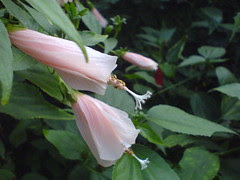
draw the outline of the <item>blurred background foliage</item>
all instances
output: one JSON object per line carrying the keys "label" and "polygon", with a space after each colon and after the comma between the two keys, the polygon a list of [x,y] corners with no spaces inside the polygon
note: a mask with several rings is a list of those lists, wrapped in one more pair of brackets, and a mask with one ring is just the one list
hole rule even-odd
{"label": "blurred background foliage", "polygon": [[[133,150],[141,158],[148,158],[151,162],[148,168],[142,171],[135,159],[126,154],[112,167],[106,168],[99,166],[81,137],[75,124],[73,114],[61,90],[61,82],[56,74],[49,68],[36,62],[32,58],[12,46],[14,79],[9,103],[0,106],[0,180],[19,179],[25,180],[66,179],[71,180],[80,179],[103,180],[111,179],[120,180],[180,180],[240,180],[240,143],[239,139],[240,125],[240,88],[239,79],[240,55],[239,51],[240,43],[239,39],[240,23],[240,2],[232,0],[102,0],[92,2],[95,6],[108,21],[109,25],[103,30],[89,11],[89,3],[82,1],[65,5],[64,10],[79,31],[85,45],[91,46],[105,53],[116,54],[126,49],[147,56],[158,62],[160,74],[153,71],[147,71],[132,65],[120,58],[115,73],[126,82],[129,87],[140,93],[145,93],[148,89],[153,92],[152,98],[145,103],[143,111],[139,112],[134,111],[134,101],[127,93],[109,87],[104,96],[95,95],[95,97],[111,105],[127,112],[135,124],[141,131]],[[67,38],[63,33],[63,28],[51,25],[43,13],[31,8],[31,1],[16,1],[0,0],[0,15],[2,22],[11,19],[16,22],[20,21],[24,26],[42,32]],[[155,81],[160,78],[161,84]]]}

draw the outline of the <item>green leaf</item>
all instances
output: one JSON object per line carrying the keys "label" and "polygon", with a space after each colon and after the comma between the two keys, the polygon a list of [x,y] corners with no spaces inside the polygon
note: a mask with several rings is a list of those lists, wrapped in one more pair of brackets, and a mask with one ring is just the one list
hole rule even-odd
{"label": "green leaf", "polygon": [[107,35],[103,35],[97,34],[93,32],[89,31],[80,31],[80,34],[82,38],[85,45],[88,46],[92,46],[97,44],[101,42],[104,42],[107,37],[109,36]]}
{"label": "green leaf", "polygon": [[24,70],[30,68],[36,64],[37,64],[37,61],[33,58],[30,56],[29,56],[20,50],[14,47],[12,47],[13,59],[13,64],[12,64],[14,72],[15,71]]}
{"label": "green leaf", "polygon": [[10,171],[6,169],[0,169],[0,176],[2,180],[14,180],[12,179],[16,178],[14,174]]}
{"label": "green leaf", "polygon": [[171,78],[175,77],[176,69],[176,65],[170,64],[166,62],[162,64],[160,64],[160,68],[165,76]]}
{"label": "green leaf", "polygon": [[112,178],[111,179],[112,175],[112,168],[107,168],[105,171],[101,172],[92,172],[90,176],[90,179],[93,180],[111,180]]}
{"label": "green leaf", "polygon": [[221,167],[219,173],[220,174],[222,175],[220,177],[219,175],[219,180],[239,180],[240,168],[240,162],[239,164],[240,160],[239,157],[235,157],[233,156],[229,158],[223,158],[225,159],[221,160]]}
{"label": "green leaf", "polygon": [[[102,28],[95,16],[90,12],[88,11],[82,18],[83,23],[86,25],[89,30],[94,32],[98,34],[101,34],[102,30]],[[76,5],[78,9],[78,11],[82,11],[86,9],[79,1],[75,1]]]}
{"label": "green leaf", "polygon": [[17,5],[12,1],[8,0],[1,0],[4,5],[9,13],[14,17],[20,21],[24,26],[30,29],[37,30],[37,28],[36,24],[31,16],[25,11]]}
{"label": "green leaf", "polygon": [[1,96],[1,104],[3,105],[8,103],[11,94],[12,84],[13,74],[12,65],[13,57],[12,53],[10,40],[9,40],[7,31],[4,25],[0,19],[0,54],[1,58],[0,67],[0,78]]}
{"label": "green leaf", "polygon": [[84,180],[90,179],[89,177],[90,173],[84,166],[80,165],[76,165],[70,172],[68,175],[68,176],[67,180],[75,180],[80,179],[81,176],[81,179],[86,179]]}
{"label": "green leaf", "polygon": [[232,33],[230,38],[229,41],[233,41],[232,40],[237,32],[239,31],[240,27],[240,14],[239,11],[235,17],[234,15],[234,24],[232,28],[231,29]]}
{"label": "green leaf", "polygon": [[172,131],[177,132],[188,134],[196,135],[209,136],[216,132],[220,132],[235,133],[235,132],[220,125],[207,120],[187,113],[182,110],[178,108],[166,105],[159,105],[151,108],[148,112],[149,120],[163,127]]}
{"label": "green leaf", "polygon": [[180,58],[186,42],[187,41],[187,37],[185,36],[177,42],[167,51],[166,58],[167,61],[173,63],[173,62],[177,62],[179,58]]}
{"label": "green leaf", "polygon": [[222,118],[225,120],[240,120],[240,100],[236,98],[233,98],[225,96],[222,100],[221,104]]}
{"label": "green leaf", "polygon": [[14,147],[18,147],[21,144],[27,140],[27,135],[26,130],[31,127],[31,128],[35,127],[39,128],[40,126],[40,121],[35,119],[34,120],[32,119],[26,119],[28,120],[23,119],[25,120],[20,120],[16,127],[14,128],[9,137],[9,140]]}
{"label": "green leaf", "polygon": [[160,138],[152,129],[148,124],[137,124],[136,127],[138,129],[140,129],[140,134],[150,142],[155,144],[159,144],[162,145],[163,143],[163,142]]}
{"label": "green leaf", "polygon": [[221,47],[205,46],[200,46],[202,47],[198,48],[198,53],[202,55],[204,58],[209,59],[213,59],[221,57],[226,53],[225,49]]}
{"label": "green leaf", "polygon": [[112,179],[115,180],[142,180],[141,170],[139,165],[137,161],[132,157],[127,154],[124,154],[121,159],[120,159],[115,163],[113,171],[113,175]]}
{"label": "green leaf", "polygon": [[54,26],[49,23],[48,19],[36,10],[28,6],[23,3],[21,3],[24,7],[31,15],[41,27],[42,27],[49,33],[53,35],[54,34],[56,34],[57,30]]}
{"label": "green leaf", "polygon": [[16,83],[15,85],[14,83],[12,95],[10,101],[7,105],[3,106],[0,108],[0,112],[8,114],[12,116],[17,119],[25,119],[44,118],[48,119],[65,120],[70,120],[74,119],[73,115],[72,115],[57,107],[51,104],[44,99],[39,91],[36,87],[23,83]]}
{"label": "green leaf", "polygon": [[235,77],[233,73],[232,73],[226,68],[222,66],[220,66],[216,68],[216,76],[217,74],[218,81],[220,85],[224,85],[237,82],[237,78]]}
{"label": "green leaf", "polygon": [[134,153],[141,159],[144,159],[149,158],[150,163],[149,163],[147,168],[143,170],[140,169],[140,165],[136,159],[131,156],[127,154],[124,154],[120,160],[118,160],[114,167],[113,172],[113,180],[142,180],[174,180],[180,180],[176,173],[175,173],[165,161],[163,158],[162,158],[155,152],[146,147],[138,145],[135,145],[133,148]]}
{"label": "green leaf", "polygon": [[190,148],[185,151],[183,157],[179,163],[180,169],[179,174],[181,178],[181,179],[188,180],[210,180],[214,178],[216,176],[220,166],[219,157],[205,150],[195,147],[191,148]]}
{"label": "green leaf", "polygon": [[164,139],[164,142],[163,140],[164,145],[170,148],[171,148],[177,145],[182,146],[182,147],[192,143],[195,142],[194,138],[188,135],[182,134],[175,134],[171,135]]}
{"label": "green leaf", "polygon": [[194,65],[206,62],[205,58],[204,58],[201,56],[195,55],[193,55],[189,57],[179,64],[179,67],[186,67],[184,66]]}
{"label": "green leaf", "polygon": [[53,24],[54,24],[62,30],[69,38],[77,43],[83,52],[84,55],[86,59],[87,62],[88,60],[88,58],[86,50],[84,46],[80,35],[70,20],[66,15],[58,4],[55,0],[43,0],[39,1],[33,0],[26,0],[26,1],[42,14],[46,16],[47,18],[51,20]]}
{"label": "green leaf", "polygon": [[5,147],[1,139],[0,142],[0,156],[3,160],[5,157]]}
{"label": "green leaf", "polygon": [[142,79],[143,79],[149,83],[154,84],[152,85],[156,85],[155,80],[153,77],[146,72],[144,71],[140,71],[133,73],[137,75]]}
{"label": "green leaf", "polygon": [[120,109],[130,114],[134,112],[135,103],[133,99],[126,91],[122,90],[115,89],[114,87],[110,86],[108,86],[107,90],[105,92],[104,96],[99,95],[95,95],[96,98],[112,106]]}
{"label": "green leaf", "polygon": [[104,41],[105,50],[104,48],[104,53],[106,53],[106,54],[113,50],[117,45],[118,42],[116,38],[109,38]]}
{"label": "green leaf", "polygon": [[50,96],[66,104],[69,104],[63,100],[65,100],[61,91],[60,85],[61,83],[59,76],[55,73],[49,71],[53,71],[52,69],[40,63],[37,63],[36,65],[24,71],[18,71],[17,74],[18,74],[22,77],[28,80],[40,88]]}
{"label": "green leaf", "polygon": [[148,86],[147,85],[143,85],[139,83],[135,83],[133,86],[133,90],[137,93],[141,94],[145,94],[147,91],[154,92],[154,90]]}
{"label": "green leaf", "polygon": [[201,8],[201,11],[203,15],[204,15],[206,20],[202,22],[205,22],[205,27],[208,27],[209,29],[209,34],[211,34],[220,24],[221,23],[223,14],[221,10],[217,8],[211,7],[204,7],[206,8]]}
{"label": "green leaf", "polygon": [[240,83],[233,83],[225,85],[212,89],[211,91],[218,91],[232,97],[238,97],[236,98],[240,99]]}
{"label": "green leaf", "polygon": [[197,116],[215,121],[217,120],[220,114],[220,108],[218,104],[215,100],[214,98],[207,94],[201,93],[196,93],[192,95],[190,99],[190,104],[192,108],[194,115],[198,115]]}
{"label": "green leaf", "polygon": [[54,145],[58,150],[60,154],[64,157],[68,159],[75,160],[81,160],[84,158],[82,157],[84,152],[87,153],[88,151],[86,144],[85,144],[80,136],[74,134],[67,131],[61,130],[43,130],[43,133],[46,139]]}

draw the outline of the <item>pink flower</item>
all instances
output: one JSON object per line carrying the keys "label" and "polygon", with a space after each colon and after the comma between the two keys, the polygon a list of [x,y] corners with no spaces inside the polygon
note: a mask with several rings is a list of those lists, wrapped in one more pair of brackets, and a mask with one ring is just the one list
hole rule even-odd
{"label": "pink flower", "polygon": [[108,105],[102,102],[87,95],[77,94],[77,101],[71,104],[76,118],[76,122],[79,130],[82,136],[88,145],[93,154],[97,160],[99,164],[105,167],[109,166],[115,163],[130,146],[135,143],[135,140],[139,132],[134,126],[132,122],[128,117],[127,113],[115,108]]}
{"label": "pink flower", "polygon": [[87,51],[89,57],[89,61],[90,62],[86,63],[84,56],[81,50],[75,42],[47,35],[29,29],[20,30],[11,32],[9,34],[10,39],[13,45],[42,63],[54,68],[64,81],[70,86],[75,89],[82,90],[86,90],[94,92],[100,94],[104,94],[110,74],[115,69],[117,57],[104,54],[88,47],[85,47]]}
{"label": "pink flower", "polygon": [[107,26],[108,22],[100,13],[96,8],[92,8],[94,9],[91,9],[91,11],[98,21],[100,25],[104,28]]}
{"label": "pink flower", "polygon": [[65,3],[72,2],[74,0],[55,0],[62,6],[64,6]]}
{"label": "pink flower", "polygon": [[158,64],[154,61],[151,59],[136,53],[131,52],[127,52],[121,57],[125,60],[139,67],[149,70],[157,70],[158,66]]}

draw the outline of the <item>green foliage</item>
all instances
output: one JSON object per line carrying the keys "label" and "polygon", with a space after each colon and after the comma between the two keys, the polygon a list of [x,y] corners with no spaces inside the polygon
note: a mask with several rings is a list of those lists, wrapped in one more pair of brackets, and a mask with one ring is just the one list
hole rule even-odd
{"label": "green foliage", "polygon": [[127,154],[123,155],[123,157],[115,164],[113,172],[113,177],[112,179],[116,180],[120,180],[124,179],[128,180],[137,179],[135,180],[143,179],[156,180],[154,179],[165,180],[180,180],[180,179],[173,169],[172,170],[166,161],[162,158],[155,152],[146,147],[138,145],[139,146],[135,145],[133,149],[136,155],[142,159],[144,159],[148,157],[150,161],[148,168],[141,171],[140,166],[136,159],[135,159]]}
{"label": "green foliage", "polygon": [[0,70],[1,96],[1,104],[3,105],[8,103],[11,92],[13,75],[12,63],[13,59],[12,51],[10,45],[11,45],[10,41],[8,37],[7,31],[3,23],[0,20],[0,45],[1,43],[0,49],[1,59]]}
{"label": "green foliage", "polygon": [[79,137],[79,136],[74,134],[67,131],[59,130],[43,130],[43,133],[47,140],[51,142],[58,150],[63,157],[74,160],[76,159],[81,160],[83,155],[81,154],[84,152],[86,153],[87,151],[85,143]]}
{"label": "green foliage", "polygon": [[193,147],[195,148],[188,148],[184,153],[183,157],[179,163],[180,168],[179,170],[179,174],[181,178],[181,179],[188,180],[206,180],[213,179],[216,175],[219,169],[220,165],[219,158],[215,155],[197,147]]}
{"label": "green foliage", "polygon": [[[240,124],[239,45],[240,19],[239,2],[232,0],[187,1],[181,0],[155,0],[149,1],[137,0],[125,1],[116,0],[88,1],[76,0],[61,7],[53,0],[19,0],[15,1],[7,0],[0,0],[0,136],[0,180],[11,180],[15,179],[28,180],[64,179],[71,180],[79,179],[86,180],[181,180],[240,180],[240,145],[239,140]],[[128,88],[140,94],[145,94],[147,90],[152,92],[152,97],[142,104],[143,110],[135,110],[135,100],[125,91],[116,89],[110,84],[104,95],[97,95],[85,91],[83,92],[127,113],[140,133],[135,143],[131,148],[136,156],[144,160],[148,158],[150,162],[147,168],[142,170],[138,161],[132,156],[126,153],[111,167],[103,167],[99,165],[78,130],[68,96],[73,92],[53,69],[42,64],[33,58],[11,45],[7,31],[14,27],[22,30],[22,26],[43,33],[57,37],[75,41],[82,49],[86,56],[84,45],[111,55],[119,56],[117,66],[113,72],[126,83]],[[138,53],[150,58],[158,63],[158,72],[142,69],[119,58],[127,51]],[[108,22],[107,28],[102,27],[91,10],[94,6]],[[92,73],[90,69],[86,73]]]}
{"label": "green foliage", "polygon": [[149,120],[163,127],[172,131],[177,132],[194,135],[209,136],[216,132],[223,132],[234,133],[233,131],[224,127],[220,125],[207,120],[187,113],[178,108],[166,105],[159,105],[151,108],[148,112],[148,120]]}

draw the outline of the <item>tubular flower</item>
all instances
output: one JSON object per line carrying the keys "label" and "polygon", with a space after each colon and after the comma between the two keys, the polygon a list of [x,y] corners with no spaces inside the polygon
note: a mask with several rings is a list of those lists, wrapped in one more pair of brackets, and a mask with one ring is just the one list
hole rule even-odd
{"label": "tubular flower", "polygon": [[81,50],[75,42],[47,35],[28,29],[24,29],[20,30],[9,32],[9,36],[12,44],[27,54],[33,57],[40,62],[49,66],[55,69],[56,71],[67,84],[73,88],[79,90],[86,90],[94,92],[103,95],[107,86],[107,82],[111,72],[115,69],[117,57],[104,54],[93,49],[85,46],[90,62],[86,63],[84,56]]}
{"label": "tubular flower", "polygon": [[147,70],[157,70],[158,66],[158,64],[154,61],[151,59],[136,53],[131,52],[127,52],[123,54],[122,58],[127,61],[137,66]]}
{"label": "tubular flower", "polygon": [[100,25],[104,28],[107,26],[108,22],[101,14],[96,8],[92,8],[94,9],[91,9],[91,11],[98,21]]}
{"label": "tubular flower", "polygon": [[64,6],[65,3],[72,2],[74,0],[55,0],[62,6]]}
{"label": "tubular flower", "polygon": [[75,115],[77,125],[80,132],[99,164],[105,167],[109,166],[115,163],[130,146],[135,143],[135,140],[138,135],[139,131],[134,126],[132,122],[128,117],[127,113],[125,112],[110,106],[102,102],[87,95],[81,94],[77,94],[77,101],[72,103],[72,107]]}

